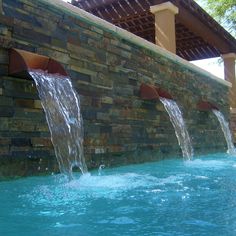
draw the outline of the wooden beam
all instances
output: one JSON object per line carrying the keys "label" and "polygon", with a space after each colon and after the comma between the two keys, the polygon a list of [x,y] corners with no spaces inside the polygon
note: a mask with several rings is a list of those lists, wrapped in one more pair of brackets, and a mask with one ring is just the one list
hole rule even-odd
{"label": "wooden beam", "polygon": [[113,22],[115,25],[118,21],[118,23],[132,21],[136,19],[139,20],[143,20],[141,21],[145,20],[153,23],[154,26],[154,19],[155,21],[154,15],[149,12],[145,12],[143,11],[141,12],[140,12],[136,14],[128,15],[119,19],[115,19]]}
{"label": "wooden beam", "polygon": [[[104,5],[113,4],[111,3],[118,1],[116,0],[88,0],[84,1],[73,1],[73,4],[79,6],[79,5],[83,6],[83,9],[87,11],[89,11],[96,8],[106,6]],[[86,1],[86,5],[85,3]]]}

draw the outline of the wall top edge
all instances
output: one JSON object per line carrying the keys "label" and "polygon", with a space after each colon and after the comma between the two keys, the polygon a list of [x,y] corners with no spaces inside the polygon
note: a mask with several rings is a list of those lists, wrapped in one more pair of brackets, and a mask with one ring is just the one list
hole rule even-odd
{"label": "wall top edge", "polygon": [[92,24],[102,28],[105,30],[110,31],[114,33],[118,36],[142,47],[165,57],[176,63],[181,65],[195,72],[200,74],[200,75],[208,77],[228,87],[232,87],[231,83],[216,76],[204,70],[182,58],[144,39],[129,32],[110,23],[100,18],[89,13],[84,10],[74,6],[61,0],[38,0],[45,4],[53,6],[69,14],[73,14],[76,17],[82,18]]}
{"label": "wall top edge", "polygon": [[161,11],[168,10],[172,12],[174,14],[178,14],[179,12],[178,6],[177,8],[173,3],[172,3],[168,1],[169,2],[166,2],[156,5],[151,6],[150,9],[151,13],[155,14],[156,13],[160,12]]}

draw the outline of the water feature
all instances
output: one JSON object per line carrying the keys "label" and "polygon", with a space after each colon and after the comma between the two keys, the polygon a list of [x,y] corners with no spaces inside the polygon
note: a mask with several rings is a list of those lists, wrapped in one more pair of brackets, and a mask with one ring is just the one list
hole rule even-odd
{"label": "water feature", "polygon": [[31,70],[30,74],[34,80],[41,100],[42,106],[45,112],[47,121],[51,135],[51,139],[53,144],[60,171],[65,174],[71,179],[72,177],[72,171],[73,167],[79,167],[82,173],[87,173],[87,167],[84,159],[83,144],[83,124],[80,109],[79,96],[73,88],[69,77],[67,77],[55,74],[49,74],[43,71],[35,70]]}
{"label": "water feature", "polygon": [[160,100],[163,104],[168,114],[169,114],[170,120],[175,130],[175,132],[177,139],[182,151],[183,158],[187,160],[188,160],[192,159],[193,155],[193,149],[191,143],[191,142],[186,126],[181,112],[176,102],[173,100],[172,99],[160,98]]}
{"label": "water feature", "polygon": [[74,173],[76,179],[69,182],[59,175],[39,177],[33,177],[23,178],[13,181],[0,182],[0,235],[23,236],[42,236],[46,234],[54,236],[65,235],[76,236],[81,235],[98,236],[106,235],[117,236],[121,235],[134,236],[153,235],[178,236],[213,236],[220,235],[229,236],[236,235],[235,221],[236,217],[236,158],[230,158],[229,154],[224,153],[210,156],[195,157],[192,162],[184,162],[178,158],[149,163],[113,168],[104,168],[101,177],[96,170],[82,176],[78,173]]}
{"label": "water feature", "polygon": [[236,154],[235,148],[232,140],[232,136],[229,128],[229,124],[225,119],[223,113],[218,110],[214,109],[212,110],[215,115],[217,118],[219,122],[225,138],[227,144],[228,150],[227,152],[230,154]]}

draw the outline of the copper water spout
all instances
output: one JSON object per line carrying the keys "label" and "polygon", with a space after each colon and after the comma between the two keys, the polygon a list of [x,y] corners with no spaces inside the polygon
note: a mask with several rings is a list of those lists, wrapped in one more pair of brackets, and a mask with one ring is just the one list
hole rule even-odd
{"label": "copper water spout", "polygon": [[169,99],[173,99],[173,98],[169,93],[162,89],[158,87],[151,85],[145,84],[141,84],[140,89],[140,95],[142,99],[147,100],[156,100],[160,98],[160,97]]}
{"label": "copper water spout", "polygon": [[45,71],[52,74],[59,74],[64,76],[68,76],[68,74],[60,63],[48,57],[37,54],[22,50],[18,49],[10,49],[9,62],[9,74],[15,76],[26,78],[31,78],[30,74],[29,76],[29,71],[33,69],[37,69]]}
{"label": "copper water spout", "polygon": [[166,91],[158,87],[155,87],[156,90],[159,96],[160,97],[168,99],[172,99],[173,101],[173,97]]}
{"label": "copper water spout", "polygon": [[140,89],[140,95],[142,99],[147,100],[155,100],[159,99],[159,96],[156,90],[155,86],[151,85],[143,84],[141,84]]}
{"label": "copper water spout", "polygon": [[219,108],[215,105],[207,101],[199,101],[197,105],[197,109],[200,111],[209,111],[215,109],[215,110],[219,110]]}

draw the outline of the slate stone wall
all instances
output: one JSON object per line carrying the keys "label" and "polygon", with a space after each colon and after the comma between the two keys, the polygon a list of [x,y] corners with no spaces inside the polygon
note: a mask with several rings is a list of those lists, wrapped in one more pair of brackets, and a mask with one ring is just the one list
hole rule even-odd
{"label": "slate stone wall", "polygon": [[196,111],[196,103],[202,99],[210,101],[218,105],[227,118],[229,113],[228,96],[228,87],[217,82],[182,65],[124,39],[106,29],[93,24],[39,1],[27,0],[1,0],[0,5],[0,132],[0,176],[18,176],[56,171],[57,167],[48,129],[34,83],[20,78],[8,77],[8,49],[13,47],[48,56],[57,60],[64,66],[71,77],[74,86],[80,95],[85,132],[85,148],[86,162],[90,168],[96,167],[101,164],[112,165],[117,165],[162,159],[182,155],[172,126],[162,104],[158,102],[152,102],[142,101],[139,96],[139,87],[142,82],[157,85],[169,92],[176,100],[183,112],[196,154],[201,154],[226,151],[226,144],[216,118],[211,113]]}
{"label": "slate stone wall", "polygon": [[232,133],[232,136],[234,144],[236,144],[236,114],[235,110],[231,110],[230,113],[230,129]]}

